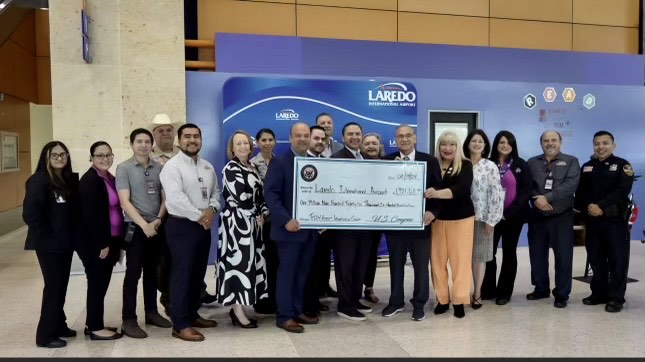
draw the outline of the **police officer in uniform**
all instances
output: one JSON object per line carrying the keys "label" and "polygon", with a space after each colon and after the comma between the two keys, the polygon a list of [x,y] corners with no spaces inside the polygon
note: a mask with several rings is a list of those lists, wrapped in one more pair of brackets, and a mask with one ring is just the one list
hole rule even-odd
{"label": "police officer in uniform", "polygon": [[612,154],[615,148],[614,135],[604,130],[594,134],[593,141],[594,157],[581,167],[581,179],[576,194],[576,209],[582,213],[586,222],[585,246],[593,274],[591,282],[591,295],[582,300],[585,305],[605,304],[605,312],[620,312],[625,302],[625,298],[630,248],[630,239],[628,230],[629,210],[629,195],[633,184],[634,172],[629,162]]}

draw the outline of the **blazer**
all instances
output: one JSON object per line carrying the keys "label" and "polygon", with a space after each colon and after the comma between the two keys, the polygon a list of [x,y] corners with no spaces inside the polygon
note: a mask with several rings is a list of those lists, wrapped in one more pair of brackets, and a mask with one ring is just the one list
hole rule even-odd
{"label": "blazer", "polygon": [[[425,162],[426,164],[426,189],[431,187],[438,188],[442,181],[440,165],[438,161],[434,156],[415,150],[415,157],[414,161]],[[440,202],[436,199],[426,199],[425,204],[425,211],[430,211],[435,217],[439,215],[440,207]],[[386,234],[391,233],[396,233],[399,235],[403,234],[412,236],[422,236],[421,233],[429,235],[431,231],[430,225],[427,225],[423,231],[386,231]],[[384,160],[394,160],[400,156],[400,152],[397,151],[384,156]]]}
{"label": "blazer", "polygon": [[[532,179],[529,167],[524,159],[518,157],[518,158],[513,159],[511,167],[509,170],[513,175],[515,177],[517,190],[515,199],[504,211],[504,219],[511,221],[518,221],[525,222],[530,214],[529,200],[531,197],[531,189]],[[497,163],[499,160],[490,160]]]}
{"label": "blazer", "polygon": [[23,204],[22,218],[28,227],[28,231],[24,249],[36,251],[65,253],[73,251],[77,241],[78,217],[78,174],[74,173],[70,185],[72,192],[65,202],[60,202],[54,193],[49,176],[46,171],[37,171],[27,179],[25,186],[25,196]]}
{"label": "blazer", "polygon": [[291,232],[286,230],[285,226],[293,217],[293,190],[294,186],[293,173],[295,155],[292,150],[288,150],[287,152],[273,158],[269,165],[264,182],[264,197],[271,216],[271,239],[277,242],[306,242],[315,241],[318,237],[318,231],[311,229],[302,229],[296,232]]}
{"label": "blazer", "polygon": [[90,167],[88,171],[81,177],[79,184],[79,193],[81,214],[81,235],[79,239],[79,245],[78,252],[80,256],[93,255],[98,255],[99,251],[111,245],[111,225],[109,207],[109,195],[105,185],[105,181],[99,176],[94,168]]}
{"label": "blazer", "polygon": [[[351,159],[355,159],[356,158],[353,153],[350,152],[348,148],[343,145],[342,149],[341,149],[333,154],[332,154],[331,158]],[[361,151],[361,154],[365,160],[367,158],[365,154]]]}
{"label": "blazer", "polygon": [[332,141],[330,145],[332,153],[333,154],[345,148],[344,144],[340,142],[334,141]]}

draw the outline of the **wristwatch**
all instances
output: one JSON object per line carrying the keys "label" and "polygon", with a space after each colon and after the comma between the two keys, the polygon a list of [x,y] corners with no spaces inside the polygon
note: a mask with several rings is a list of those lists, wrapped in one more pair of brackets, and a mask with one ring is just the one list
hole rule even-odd
{"label": "wristwatch", "polygon": [[215,215],[216,213],[217,215],[217,210],[214,206],[210,206],[210,207]]}

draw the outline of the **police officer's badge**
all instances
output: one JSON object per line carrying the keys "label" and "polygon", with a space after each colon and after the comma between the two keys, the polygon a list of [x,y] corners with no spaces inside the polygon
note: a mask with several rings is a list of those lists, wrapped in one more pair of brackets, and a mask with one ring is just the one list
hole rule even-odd
{"label": "police officer's badge", "polygon": [[317,177],[317,169],[312,165],[305,165],[301,170],[300,174],[303,180],[309,182],[314,181]]}
{"label": "police officer's badge", "polygon": [[627,164],[623,166],[623,170],[626,175],[630,177],[634,175],[634,172],[631,166],[632,165]]}

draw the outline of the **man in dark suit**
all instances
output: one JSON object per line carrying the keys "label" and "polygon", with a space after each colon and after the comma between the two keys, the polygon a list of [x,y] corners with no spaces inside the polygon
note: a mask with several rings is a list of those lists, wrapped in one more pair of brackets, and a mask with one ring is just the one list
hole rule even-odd
{"label": "man in dark suit", "polygon": [[[413,306],[412,320],[419,321],[425,319],[424,307],[429,298],[429,266],[431,230],[430,224],[438,213],[439,205],[435,199],[426,200],[424,218],[425,229],[417,231],[385,231],[389,256],[391,293],[388,305],[382,311],[383,317],[390,317],[404,310],[404,268],[408,251],[409,251],[414,271],[414,284],[413,297],[410,301]],[[417,161],[426,163],[426,188],[433,187],[437,188],[441,181],[441,172],[438,160],[429,154],[415,150],[416,142],[416,137],[414,129],[408,125],[402,124],[396,128],[395,134],[398,151],[385,156],[389,160]]]}
{"label": "man in dark suit", "polygon": [[316,230],[301,229],[298,220],[294,219],[292,210],[294,181],[293,176],[294,160],[295,156],[306,157],[309,144],[310,132],[309,126],[300,122],[291,127],[290,136],[291,150],[273,158],[269,166],[265,180],[264,196],[268,207],[271,213],[271,238],[275,241],[279,259],[276,287],[276,299],[278,310],[276,317],[276,325],[289,332],[301,333],[305,330],[302,324],[318,324],[318,318],[306,316],[303,312],[304,288],[314,254],[316,240],[318,234]]}
{"label": "man in dark suit", "polygon": [[[369,231],[363,230],[334,230],[335,269],[338,295],[337,314],[344,318],[357,321],[366,320],[365,313],[372,313],[372,308],[359,302],[362,292],[364,276],[366,271],[372,237]],[[364,155],[360,152],[360,146],[362,142],[362,129],[360,125],[350,121],[343,128],[343,138],[345,147],[334,154],[331,158],[354,159],[363,159]]]}

